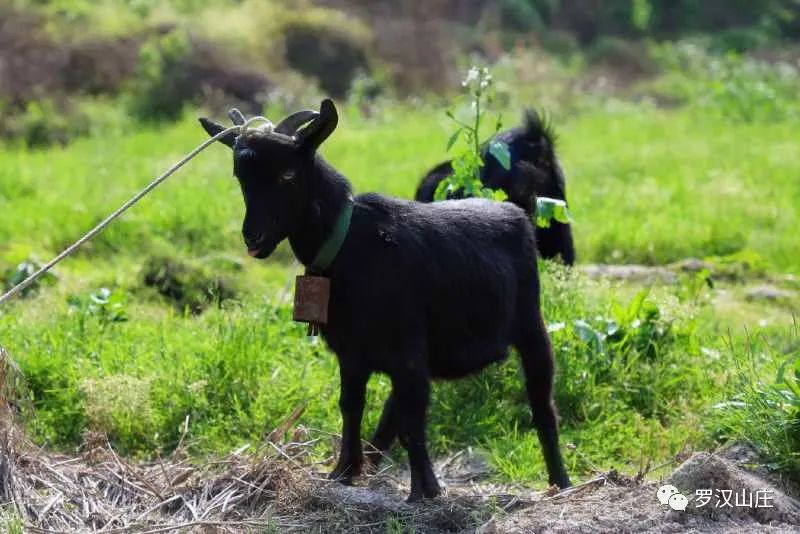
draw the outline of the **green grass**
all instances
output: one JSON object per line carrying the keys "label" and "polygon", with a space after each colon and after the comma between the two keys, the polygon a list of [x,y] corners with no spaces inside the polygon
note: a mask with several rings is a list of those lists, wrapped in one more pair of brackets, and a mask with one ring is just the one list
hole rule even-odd
{"label": "green grass", "polygon": [[646,106],[626,107],[622,109],[587,114],[566,122],[560,129],[563,159],[569,181],[569,194],[576,223],[576,237],[579,256],[583,261],[663,263],[690,257],[722,256],[748,250],[764,258],[774,270],[797,272],[800,265],[800,242],[792,234],[800,215],[800,162],[795,156],[795,122],[738,124],[693,111],[667,112]]}
{"label": "green grass", "polygon": [[[224,451],[258,441],[301,403],[308,403],[300,423],[313,431],[339,432],[338,375],[335,359],[323,345],[308,342],[303,325],[292,323],[284,288],[293,273],[289,249],[283,246],[270,261],[256,262],[246,257],[239,232],[243,207],[227,149],[219,145],[208,150],[57,270],[57,279],[34,296],[0,309],[0,341],[19,363],[28,380],[37,416],[27,421],[34,437],[52,447],[77,448],[86,430],[105,431],[123,454],[146,457],[175,446],[188,416],[191,447],[196,454]],[[567,172],[580,261],[665,263],[687,257],[749,257],[771,273],[798,272],[800,245],[793,231],[800,220],[800,165],[792,150],[794,123],[737,123],[687,110],[662,111],[645,105],[618,105],[558,118],[562,160]],[[553,267],[543,267],[544,309],[559,364],[555,399],[561,412],[566,461],[577,477],[610,467],[634,470],[685,449],[711,446],[715,435],[702,425],[711,406],[728,398],[724,385],[733,379],[737,354],[726,351],[720,333],[752,321],[730,313],[721,318],[693,281],[641,293],[640,288],[595,282]],[[8,272],[24,259],[47,260],[205,138],[191,116],[172,126],[138,129],[127,135],[95,135],[66,147],[38,151],[0,147],[0,272]],[[513,359],[462,382],[436,385],[431,406],[429,441],[436,455],[471,445],[485,450],[499,478],[535,483],[544,481],[543,463],[528,411],[517,361]],[[323,153],[358,189],[411,197],[419,177],[442,158],[449,125],[441,111],[392,105],[369,121],[347,112]],[[141,271],[149,257],[165,255],[202,264],[237,280],[238,299],[198,315],[184,314],[141,285]],[[115,322],[101,312],[69,305],[68,296],[86,297],[103,286],[118,294],[127,321]],[[369,385],[364,435],[375,425],[388,385],[386,378],[375,377]],[[764,335],[777,337],[789,325],[790,310],[782,309]],[[319,444],[319,456],[330,454],[328,441]]]}

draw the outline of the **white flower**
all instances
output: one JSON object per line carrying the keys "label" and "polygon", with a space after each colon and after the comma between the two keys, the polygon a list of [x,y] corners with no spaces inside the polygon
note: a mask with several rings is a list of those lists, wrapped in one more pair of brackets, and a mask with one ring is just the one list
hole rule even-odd
{"label": "white flower", "polygon": [[462,86],[467,87],[471,83],[479,79],[480,75],[480,71],[477,66],[472,66],[469,70],[466,77],[462,82]]}

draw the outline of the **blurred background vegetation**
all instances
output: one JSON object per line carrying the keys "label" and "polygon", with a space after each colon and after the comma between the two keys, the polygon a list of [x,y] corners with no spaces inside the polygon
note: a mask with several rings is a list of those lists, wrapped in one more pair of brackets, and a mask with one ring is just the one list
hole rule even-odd
{"label": "blurred background vegetation", "polygon": [[[736,83],[745,70],[758,69],[775,84],[743,91],[781,91],[780,72],[765,65],[788,65],[796,71],[798,54],[795,43],[800,37],[800,0],[603,0],[403,0],[376,2],[365,0],[0,0],[0,110],[3,114],[0,137],[32,145],[63,143],[93,130],[120,127],[128,115],[144,121],[176,120],[187,105],[201,104],[218,111],[234,102],[248,112],[259,112],[269,104],[293,108],[323,94],[342,99],[349,96],[365,103],[380,97],[425,98],[452,91],[465,64],[477,57],[490,64],[510,55],[529,55],[515,67],[528,73],[528,83],[551,86],[555,95],[566,85],[578,90],[620,90],[670,69],[683,69],[690,79],[700,71],[723,92],[737,93]],[[650,92],[664,103],[679,103],[689,89],[673,78],[671,87]],[[745,119],[754,113],[781,114],[781,109],[733,109]],[[583,75],[554,81],[555,70],[564,74],[581,70]],[[116,113],[103,109],[110,100],[117,101]],[[749,95],[727,94],[729,100],[745,99]]]}

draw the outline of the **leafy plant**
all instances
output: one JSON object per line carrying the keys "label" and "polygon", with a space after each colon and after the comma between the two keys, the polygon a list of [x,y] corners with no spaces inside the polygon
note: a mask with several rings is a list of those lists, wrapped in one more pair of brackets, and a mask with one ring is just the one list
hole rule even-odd
{"label": "leafy plant", "polygon": [[[480,178],[481,169],[484,165],[482,148],[486,143],[481,140],[480,132],[490,106],[494,99],[494,80],[488,69],[473,66],[468,72],[461,85],[465,88],[465,96],[469,99],[472,115],[468,121],[461,121],[450,108],[445,114],[458,125],[446,144],[449,152],[461,137],[466,147],[453,158],[453,174],[441,181],[433,196],[437,200],[442,200],[457,192],[469,197],[481,197],[501,201],[507,198],[505,192],[484,187]],[[507,144],[494,139],[488,146],[488,152],[497,158],[506,169],[510,169],[510,153]],[[498,116],[493,134],[500,130],[502,123]]]}
{"label": "leafy plant", "polygon": [[655,357],[660,346],[670,330],[670,323],[661,319],[661,313],[658,305],[648,298],[649,290],[645,289],[639,292],[626,307],[614,302],[611,317],[600,315],[590,318],[576,319],[573,323],[573,329],[578,338],[602,355],[613,353],[619,354],[634,353],[651,358]]}
{"label": "leafy plant", "polygon": [[181,116],[188,95],[187,87],[186,62],[192,50],[192,45],[187,33],[181,30],[175,30],[168,33],[152,38],[143,44],[139,51],[139,65],[136,79],[131,88],[131,110],[138,118],[151,120],[158,119],[174,120]]}
{"label": "leafy plant", "polygon": [[[16,268],[7,275],[5,281],[5,289],[9,290],[21,283],[38,271],[42,267],[35,260],[25,260],[18,264]],[[37,290],[41,283],[52,283],[56,280],[56,276],[52,273],[48,272],[35,282],[22,290],[21,295],[26,296]]]}
{"label": "leafy plant", "polygon": [[126,300],[124,295],[120,293],[114,293],[109,289],[104,287],[84,297],[76,296],[69,296],[67,301],[71,309],[80,314],[82,318],[89,316],[96,317],[102,326],[106,326],[110,324],[124,322],[128,320],[125,308],[126,306]]}
{"label": "leafy plant", "polygon": [[541,228],[549,228],[552,220],[566,224],[572,222],[572,218],[566,203],[564,200],[545,197],[537,197],[536,214],[536,225]]}
{"label": "leafy plant", "polygon": [[[461,121],[450,108],[446,112],[447,116],[457,124],[457,128],[450,137],[447,144],[447,152],[462,138],[465,146],[464,150],[455,156],[452,161],[453,173],[440,182],[434,194],[435,200],[442,200],[458,194],[468,197],[477,197],[500,201],[507,200],[507,194],[501,189],[494,190],[483,186],[480,176],[484,163],[485,153],[494,157],[506,171],[511,169],[511,156],[508,144],[495,138],[481,141],[481,126],[486,122],[488,113],[495,96],[494,79],[488,69],[472,66],[462,83],[469,101],[472,114],[469,121]],[[537,205],[535,219],[536,226],[548,228],[552,219],[562,223],[571,223],[571,217],[565,201],[546,197],[537,197]],[[492,136],[502,128],[502,117],[498,115]]]}

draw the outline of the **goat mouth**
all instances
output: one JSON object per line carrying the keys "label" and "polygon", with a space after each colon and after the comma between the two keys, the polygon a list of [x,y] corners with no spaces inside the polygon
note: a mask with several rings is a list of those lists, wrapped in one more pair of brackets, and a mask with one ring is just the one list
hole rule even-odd
{"label": "goat mouth", "polygon": [[257,249],[248,249],[247,251],[248,255],[254,258],[259,259],[265,259],[270,255],[271,251],[268,247]]}
{"label": "goat mouth", "polygon": [[271,245],[268,243],[266,243],[257,248],[249,248],[248,246],[247,252],[249,256],[258,259],[264,259],[270,256],[276,247],[276,245]]}

